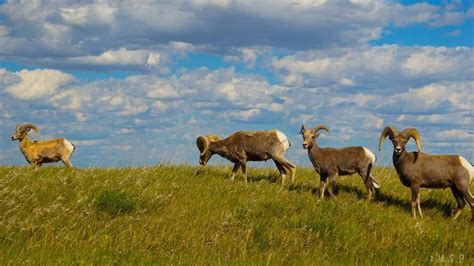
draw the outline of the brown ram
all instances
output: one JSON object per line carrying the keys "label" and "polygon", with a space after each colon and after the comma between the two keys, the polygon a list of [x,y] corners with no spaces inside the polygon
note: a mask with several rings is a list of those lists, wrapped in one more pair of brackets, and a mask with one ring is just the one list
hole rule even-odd
{"label": "brown ram", "polygon": [[[466,202],[470,205],[472,214],[471,222],[474,222],[474,200],[472,195],[469,190],[469,185],[474,175],[474,169],[470,163],[464,158],[458,155],[434,155],[421,153],[421,136],[415,128],[409,128],[399,133],[394,127],[386,127],[382,133],[379,142],[379,151],[382,147],[385,139],[388,136],[392,142],[394,148],[393,157],[393,163],[399,177],[403,185],[411,188],[411,204],[413,217],[416,218],[416,208],[422,217],[422,214],[420,206],[419,187],[430,188],[450,188],[457,202],[457,206],[452,212],[452,217],[457,218],[460,214]],[[416,143],[418,152],[406,152],[405,147],[410,138],[414,139]]]}
{"label": "brown ram", "polygon": [[32,129],[38,134],[38,128],[32,124],[25,124],[23,125],[17,125],[14,133],[11,137],[12,141],[19,140],[20,150],[30,165],[35,166],[40,166],[44,163],[56,162],[61,160],[68,168],[73,168],[70,158],[75,148],[75,147],[71,142],[63,138],[43,141],[29,141],[28,132]]}
{"label": "brown ram", "polygon": [[197,138],[197,145],[200,152],[200,164],[205,166],[212,155],[217,154],[225,158],[234,163],[231,180],[233,180],[240,166],[242,170],[243,178],[247,185],[247,161],[264,161],[272,159],[276,165],[280,173],[283,187],[286,183],[286,177],[287,169],[290,173],[290,179],[293,184],[296,170],[295,165],[288,161],[284,156],[286,151],[291,145],[285,134],[277,130],[268,130],[266,131],[239,131],[234,133],[225,139],[221,139],[215,135],[201,136]]}
{"label": "brown ram", "polygon": [[357,173],[361,176],[368,192],[368,199],[372,199],[372,192],[381,187],[379,183],[371,176],[370,172],[375,163],[375,155],[368,149],[362,146],[339,148],[320,148],[315,140],[320,136],[319,130],[330,131],[325,125],[320,125],[307,130],[303,124],[300,133],[303,137],[303,148],[308,150],[308,156],[316,171],[320,176],[320,198],[323,200],[327,181],[329,181],[328,191],[331,196],[335,198],[333,191],[335,180],[338,175],[350,175]]}

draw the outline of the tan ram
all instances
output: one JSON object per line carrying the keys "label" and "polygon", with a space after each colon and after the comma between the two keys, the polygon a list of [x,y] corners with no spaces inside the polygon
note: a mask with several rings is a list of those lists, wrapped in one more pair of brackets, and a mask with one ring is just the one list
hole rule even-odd
{"label": "tan ram", "polygon": [[20,150],[30,165],[39,167],[44,163],[49,163],[61,161],[69,168],[72,168],[73,166],[70,160],[72,154],[76,147],[69,141],[63,138],[41,141],[31,141],[28,136],[29,131],[32,129],[37,133],[39,128],[32,124],[24,124],[22,125],[17,125],[14,133],[11,137],[12,141],[19,140],[19,144]]}

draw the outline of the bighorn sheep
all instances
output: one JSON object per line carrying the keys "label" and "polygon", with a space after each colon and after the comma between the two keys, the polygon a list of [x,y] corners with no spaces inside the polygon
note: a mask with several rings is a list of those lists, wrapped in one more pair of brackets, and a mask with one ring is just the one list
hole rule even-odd
{"label": "bighorn sheep", "polygon": [[38,128],[32,124],[25,124],[23,125],[17,125],[14,133],[11,137],[12,141],[19,140],[20,150],[30,165],[35,166],[40,166],[44,163],[56,162],[61,160],[67,167],[72,168],[73,166],[70,159],[75,147],[71,142],[63,138],[41,141],[29,141],[28,132],[32,129],[38,134]]}
{"label": "bighorn sheep", "polygon": [[200,164],[205,166],[213,154],[218,154],[234,163],[231,179],[234,180],[235,174],[241,166],[245,184],[247,184],[247,161],[262,161],[272,159],[275,163],[280,173],[283,187],[286,183],[286,168],[290,173],[290,179],[293,184],[297,167],[286,159],[285,160],[284,154],[291,145],[285,134],[277,130],[269,130],[267,131],[255,131],[251,132],[239,131],[221,140],[217,135],[199,136],[197,139],[197,145],[200,152]]}
{"label": "bighorn sheep", "polygon": [[[470,163],[464,158],[458,155],[434,155],[421,153],[421,138],[419,132],[414,128],[410,128],[406,129],[400,133],[393,127],[386,127],[381,134],[379,142],[379,151],[382,147],[385,139],[388,135],[394,146],[393,159],[393,163],[399,177],[403,185],[411,188],[411,204],[413,217],[416,218],[416,207],[421,217],[423,217],[420,206],[419,187],[432,188],[450,188],[457,202],[457,207],[451,212],[455,220],[460,214],[466,202],[471,206],[472,217],[470,221],[474,222],[474,200],[472,195],[469,190],[469,185],[474,176],[474,169]],[[405,147],[410,138],[414,139],[416,143],[418,152],[406,152]]]}
{"label": "bighorn sheep", "polygon": [[322,124],[307,130],[303,124],[300,133],[303,138],[303,148],[308,150],[308,156],[316,171],[320,176],[320,199],[324,198],[327,179],[329,179],[329,184],[328,191],[331,196],[335,198],[333,191],[335,180],[338,175],[351,175],[357,172],[362,178],[368,193],[368,199],[372,199],[372,190],[380,188],[379,183],[374,179],[370,173],[376,159],[374,154],[368,149],[362,146],[339,148],[320,148],[315,140],[320,136],[319,130],[324,130],[329,133],[329,129]]}

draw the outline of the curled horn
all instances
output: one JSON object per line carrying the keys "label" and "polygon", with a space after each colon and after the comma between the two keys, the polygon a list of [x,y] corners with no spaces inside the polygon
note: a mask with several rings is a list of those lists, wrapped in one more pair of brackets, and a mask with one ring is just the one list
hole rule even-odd
{"label": "curled horn", "polygon": [[412,137],[415,141],[417,146],[418,152],[418,159],[420,155],[421,157],[421,137],[419,133],[416,128],[407,128],[401,133],[408,138]]}
{"label": "curled horn", "polygon": [[313,129],[315,133],[316,133],[321,130],[325,130],[328,134],[329,132],[329,130],[326,126],[322,125],[318,125],[313,128]]}
{"label": "curled horn", "polygon": [[299,134],[303,134],[306,129],[304,125],[302,125],[301,129]]}
{"label": "curled horn", "polygon": [[208,135],[205,137],[209,140],[208,141],[212,142],[220,140],[220,137],[217,135]]}
{"label": "curled horn", "polygon": [[383,145],[385,139],[388,135],[390,138],[394,138],[398,133],[397,129],[396,129],[392,127],[385,127],[380,137],[379,142],[379,151],[380,151]]}
{"label": "curled horn", "polygon": [[23,125],[22,126],[24,130],[29,129],[33,129],[37,135],[39,131],[38,129],[35,125],[31,124],[25,124]]}
{"label": "curled horn", "polygon": [[208,148],[209,142],[205,136],[199,136],[196,141],[196,143],[200,152],[201,155],[205,154],[205,153]]}
{"label": "curled horn", "polygon": [[205,154],[209,146],[209,143],[215,141],[219,140],[221,138],[217,135],[209,135],[205,136],[199,136],[196,141],[196,143],[200,152],[201,152],[201,155]]}

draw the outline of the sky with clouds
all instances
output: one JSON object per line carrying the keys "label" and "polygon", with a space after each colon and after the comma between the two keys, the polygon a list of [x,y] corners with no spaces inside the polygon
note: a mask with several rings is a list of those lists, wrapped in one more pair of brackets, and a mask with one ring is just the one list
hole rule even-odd
{"label": "sky with clouds", "polygon": [[[26,165],[16,143],[9,140],[16,124],[29,122],[38,125],[41,139],[66,137],[77,146],[72,162],[81,167],[147,165],[167,162],[197,164],[199,155],[194,141],[199,134],[218,134],[223,137],[239,130],[281,129],[293,144],[286,156],[291,160],[308,167],[309,161],[298,134],[301,125],[326,124],[331,130],[331,134],[322,134],[318,142],[322,146],[363,145],[374,151],[382,165],[391,164],[392,146],[387,144],[382,152],[377,151],[378,137],[387,124],[398,128],[417,127],[422,135],[424,152],[446,154],[461,154],[474,163],[474,4],[470,1],[448,1],[319,0],[259,1],[237,0],[166,0],[158,1],[136,0],[112,1],[0,1],[0,164]],[[215,156],[213,163],[226,163]],[[412,142],[407,149],[416,149]]]}

